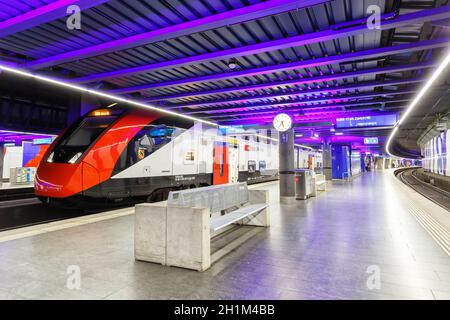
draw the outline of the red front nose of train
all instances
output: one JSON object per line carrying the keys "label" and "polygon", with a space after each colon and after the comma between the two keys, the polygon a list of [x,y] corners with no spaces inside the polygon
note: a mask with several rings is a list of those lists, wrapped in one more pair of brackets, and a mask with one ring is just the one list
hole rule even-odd
{"label": "red front nose of train", "polygon": [[35,194],[39,197],[62,198],[68,197],[82,192],[83,188],[83,176],[82,163],[76,164],[48,163],[43,160],[39,166],[35,179]]}
{"label": "red front nose of train", "polygon": [[115,165],[128,142],[141,128],[156,118],[154,114],[137,110],[133,110],[116,112],[102,109],[93,111],[78,121],[66,130],[52,144],[38,167],[35,180],[35,194],[42,199],[63,199],[78,195],[83,196],[86,191],[111,178]]}

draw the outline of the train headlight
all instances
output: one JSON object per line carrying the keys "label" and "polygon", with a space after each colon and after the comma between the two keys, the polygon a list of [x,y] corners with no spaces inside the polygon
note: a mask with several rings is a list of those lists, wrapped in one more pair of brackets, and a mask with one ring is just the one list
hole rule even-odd
{"label": "train headlight", "polygon": [[52,163],[53,161],[54,152],[53,152],[48,156],[47,161],[48,163]]}
{"label": "train headlight", "polygon": [[73,164],[79,159],[82,154],[82,152],[79,152],[75,154],[68,162],[68,163]]}

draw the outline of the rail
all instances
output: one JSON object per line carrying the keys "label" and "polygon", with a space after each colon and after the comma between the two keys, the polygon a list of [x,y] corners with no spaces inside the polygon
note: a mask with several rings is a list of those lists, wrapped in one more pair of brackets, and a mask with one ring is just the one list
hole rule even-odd
{"label": "rail", "polygon": [[394,175],[401,181],[408,186],[423,196],[447,210],[450,211],[450,192],[441,189],[431,185],[417,178],[413,173],[420,167],[411,167],[405,168],[398,169],[394,171]]}

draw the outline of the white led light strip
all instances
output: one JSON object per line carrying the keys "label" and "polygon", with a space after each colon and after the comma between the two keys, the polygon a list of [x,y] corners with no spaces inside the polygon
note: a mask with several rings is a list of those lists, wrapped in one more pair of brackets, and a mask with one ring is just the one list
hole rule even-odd
{"label": "white led light strip", "polygon": [[7,66],[3,65],[0,65],[0,70],[1,70],[25,77],[32,78],[45,82],[54,84],[58,86],[69,88],[77,91],[84,92],[99,96],[121,102],[152,110],[171,115],[203,123],[214,126],[218,126],[218,124],[213,122],[190,116],[181,114],[168,110],[160,108],[147,104],[142,103],[137,101],[127,99],[117,96],[75,85],[66,82],[45,77],[38,75],[33,74],[29,72]]}
{"label": "white led light strip", "polygon": [[48,137],[48,136],[52,137],[56,137],[58,135],[53,134],[49,134],[34,132],[28,132],[12,130],[8,130],[0,129],[0,133],[9,133],[17,135],[25,135],[23,136],[30,135],[41,136]]}
{"label": "white led light strip", "polygon": [[391,132],[386,144],[386,151],[391,157],[397,157],[390,152],[390,145],[401,124],[402,124],[411,112],[417,105],[422,97],[425,95],[436,80],[443,72],[446,68],[450,62],[450,51],[449,49],[443,60],[435,70],[424,86],[419,92],[400,119],[395,125]]}

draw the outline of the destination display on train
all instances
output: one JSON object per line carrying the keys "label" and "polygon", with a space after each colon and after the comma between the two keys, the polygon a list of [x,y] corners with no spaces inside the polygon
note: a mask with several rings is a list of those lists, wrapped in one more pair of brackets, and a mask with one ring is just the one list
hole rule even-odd
{"label": "destination display on train", "polygon": [[384,115],[374,115],[360,116],[346,117],[336,118],[336,127],[339,128],[368,127],[379,127],[392,126],[396,123],[397,119],[396,114],[386,114]]}

